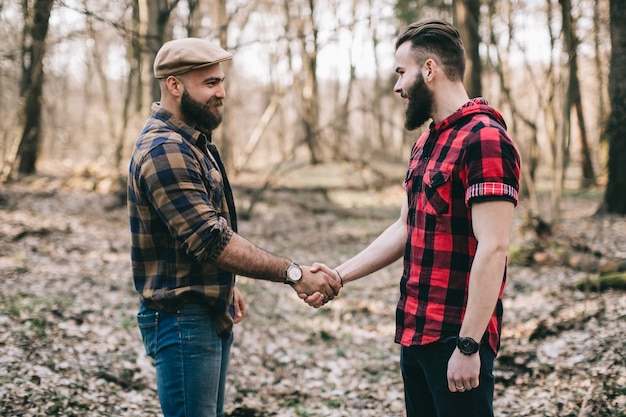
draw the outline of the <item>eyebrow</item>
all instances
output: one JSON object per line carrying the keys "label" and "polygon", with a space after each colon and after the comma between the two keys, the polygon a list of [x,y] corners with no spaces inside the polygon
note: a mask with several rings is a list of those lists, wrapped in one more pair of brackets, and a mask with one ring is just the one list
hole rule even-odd
{"label": "eyebrow", "polygon": [[223,82],[225,79],[225,77],[209,77],[203,80],[204,83],[219,82]]}

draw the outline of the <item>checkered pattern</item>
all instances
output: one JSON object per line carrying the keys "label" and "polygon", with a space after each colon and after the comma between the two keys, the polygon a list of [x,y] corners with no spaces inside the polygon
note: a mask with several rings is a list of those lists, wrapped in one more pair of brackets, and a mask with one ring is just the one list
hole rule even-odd
{"label": "checkered pattern", "polygon": [[[477,245],[472,229],[470,207],[472,202],[492,200],[507,200],[517,204],[519,187],[520,157],[507,133],[503,117],[483,99],[474,99],[446,119],[433,126],[420,137],[412,150],[405,182],[409,206],[407,226],[409,236],[404,258],[404,270],[400,285],[401,295],[397,309],[396,341],[404,346],[424,345],[459,333],[465,309],[470,271]],[[499,345],[502,316],[502,298],[506,277],[505,271],[500,295],[484,339],[496,353]]]}
{"label": "checkered pattern", "polygon": [[153,104],[152,113],[136,142],[130,162],[128,184],[128,205],[131,235],[131,257],[135,288],[145,302],[153,308],[174,311],[187,301],[195,301],[206,305],[213,315],[218,332],[225,338],[231,334],[233,322],[229,312],[233,292],[234,278],[232,273],[219,269],[213,264],[229,241],[233,233],[227,199],[223,178],[218,167],[219,155],[212,156],[207,147],[214,149],[209,137],[175,118],[157,104]]}

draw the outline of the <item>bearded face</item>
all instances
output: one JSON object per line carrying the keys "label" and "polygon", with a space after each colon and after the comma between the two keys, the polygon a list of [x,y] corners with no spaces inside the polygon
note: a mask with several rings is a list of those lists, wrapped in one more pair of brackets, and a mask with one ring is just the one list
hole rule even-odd
{"label": "bearded face", "polygon": [[407,105],[405,111],[405,128],[410,131],[415,130],[431,118],[433,97],[433,93],[428,88],[422,75],[418,73],[416,80],[406,93],[403,96],[408,99]]}
{"label": "bearded face", "polygon": [[181,111],[186,119],[194,123],[196,127],[202,130],[212,131],[219,126],[222,121],[223,116],[221,111],[222,107],[222,98],[211,97],[206,104],[197,101],[185,90],[184,90],[181,97]]}

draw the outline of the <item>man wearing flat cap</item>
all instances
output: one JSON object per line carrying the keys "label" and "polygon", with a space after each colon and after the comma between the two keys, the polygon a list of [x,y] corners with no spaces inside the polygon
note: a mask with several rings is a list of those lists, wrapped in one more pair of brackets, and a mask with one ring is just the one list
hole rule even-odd
{"label": "man wearing flat cap", "polygon": [[159,397],[164,416],[210,417],[223,416],[225,382],[234,323],[241,321],[245,314],[245,304],[235,285],[235,274],[289,284],[299,295],[318,292],[332,300],[342,285],[329,275],[311,272],[309,267],[300,266],[292,260],[274,255],[256,246],[238,234],[235,206],[230,185],[217,149],[211,139],[212,132],[222,122],[222,108],[225,97],[224,74],[221,63],[233,59],[230,53],[206,40],[189,38],[166,42],[158,52],[154,64],[154,74],[160,83],[161,101],[152,105],[151,114],[135,143],[129,167],[128,201],[131,236],[131,254],[134,285],[142,300],[137,318],[147,354],[154,359]]}

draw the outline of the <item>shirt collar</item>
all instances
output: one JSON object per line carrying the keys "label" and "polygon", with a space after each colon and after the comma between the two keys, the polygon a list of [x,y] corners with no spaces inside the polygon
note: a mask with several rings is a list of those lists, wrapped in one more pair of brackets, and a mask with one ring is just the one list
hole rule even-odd
{"label": "shirt collar", "polygon": [[195,146],[201,149],[205,149],[207,144],[211,143],[211,133],[203,132],[187,124],[175,116],[169,111],[162,107],[159,102],[154,102],[151,107],[152,115],[163,122],[168,125],[174,130],[178,132],[187,140]]}
{"label": "shirt collar", "polygon": [[479,97],[471,99],[464,104],[458,109],[447,117],[436,124],[432,121],[429,127],[430,130],[440,131],[444,130],[453,125],[458,121],[468,115],[480,112],[484,112],[488,110],[491,111],[494,109],[488,108],[488,102],[485,98]]}

